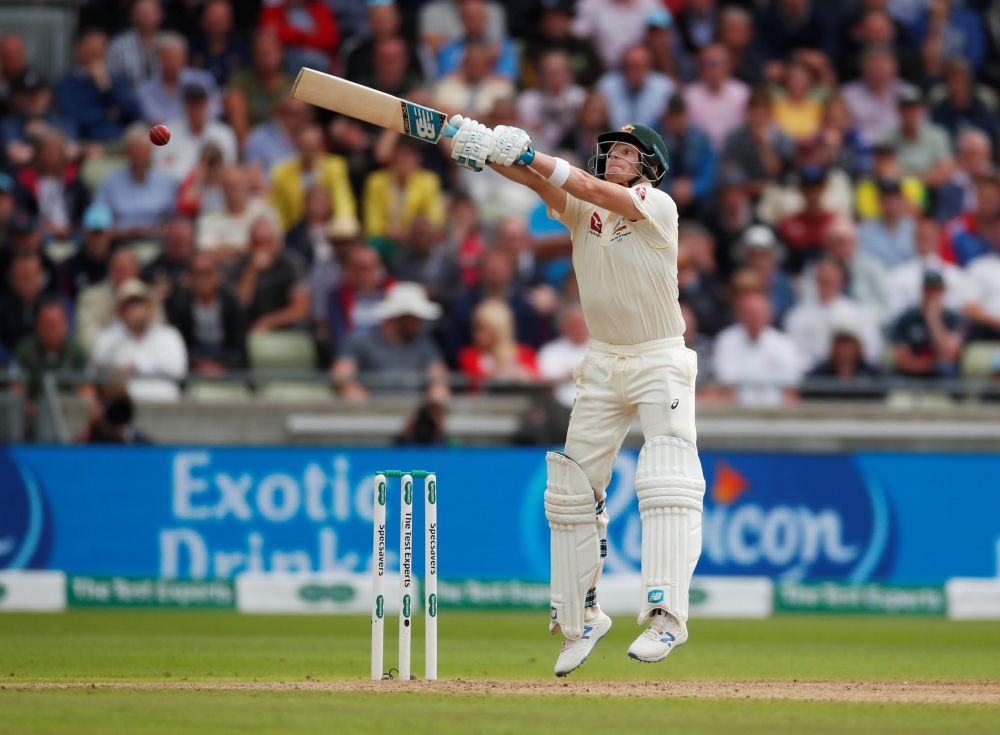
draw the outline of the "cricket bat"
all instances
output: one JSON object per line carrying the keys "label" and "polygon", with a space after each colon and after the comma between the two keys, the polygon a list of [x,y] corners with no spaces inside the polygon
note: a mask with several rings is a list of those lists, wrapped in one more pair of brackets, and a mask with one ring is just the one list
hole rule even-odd
{"label": "cricket bat", "polygon": [[[386,93],[331,75],[307,68],[301,68],[292,89],[292,96],[299,100],[431,143],[436,143],[443,137],[452,137],[458,129],[448,123],[445,113],[415,104]],[[534,151],[529,149],[518,159],[518,163],[528,164],[534,159]]]}

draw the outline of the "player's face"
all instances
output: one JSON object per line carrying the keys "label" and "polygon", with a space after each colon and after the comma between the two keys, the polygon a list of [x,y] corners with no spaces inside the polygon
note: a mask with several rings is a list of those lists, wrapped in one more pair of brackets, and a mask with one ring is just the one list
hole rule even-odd
{"label": "player's face", "polygon": [[611,149],[608,154],[605,179],[612,183],[626,184],[641,173],[640,156],[639,150],[635,146],[625,143],[616,143]]}

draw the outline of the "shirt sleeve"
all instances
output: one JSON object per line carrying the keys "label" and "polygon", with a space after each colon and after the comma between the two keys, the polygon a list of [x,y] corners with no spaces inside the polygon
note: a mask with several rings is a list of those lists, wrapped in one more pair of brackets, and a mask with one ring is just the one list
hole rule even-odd
{"label": "shirt sleeve", "polygon": [[638,221],[632,225],[639,229],[650,228],[662,242],[661,248],[666,248],[676,244],[678,233],[678,211],[675,203],[669,195],[662,191],[651,186],[641,185],[629,189],[629,193],[637,209],[644,215],[645,219]]}
{"label": "shirt sleeve", "polygon": [[550,207],[546,208],[549,218],[559,222],[568,228],[571,233],[575,232],[576,226],[580,218],[583,202],[567,192],[566,195],[566,205],[564,211],[560,213]]}

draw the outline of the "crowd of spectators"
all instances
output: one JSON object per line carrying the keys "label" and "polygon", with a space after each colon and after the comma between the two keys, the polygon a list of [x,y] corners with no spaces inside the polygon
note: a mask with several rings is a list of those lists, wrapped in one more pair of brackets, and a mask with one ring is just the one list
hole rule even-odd
{"label": "crowd of spectators", "polygon": [[[407,389],[399,371],[417,375],[442,400],[459,373],[474,392],[489,382],[552,383],[557,402],[573,404],[573,371],[590,339],[579,305],[569,237],[533,193],[490,171],[475,173],[449,165],[448,152],[295,100],[288,95],[300,67],[316,68],[444,111],[528,129],[538,147],[586,167],[597,134],[630,123],[655,126],[667,143],[671,167],[663,184],[680,209],[678,280],[688,345],[699,353],[704,398],[770,406],[797,399],[806,375],[849,381],[883,375],[955,377],[966,343],[1000,340],[1000,8],[984,0],[413,0],[89,0],[81,2],[73,68],[53,80],[29,63],[31,38],[0,35],[0,361],[20,376],[20,389],[36,397],[44,370],[86,368],[118,377],[135,400],[177,400],[178,382],[191,373],[216,377],[249,368],[248,337],[281,330],[307,335],[338,393],[362,401],[373,391]],[[154,123],[170,127],[171,143],[154,149],[147,136]]]}

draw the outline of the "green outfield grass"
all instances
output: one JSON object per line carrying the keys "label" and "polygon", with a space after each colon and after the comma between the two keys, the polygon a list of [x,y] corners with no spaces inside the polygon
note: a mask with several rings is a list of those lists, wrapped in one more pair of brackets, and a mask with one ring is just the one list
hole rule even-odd
{"label": "green outfield grass", "polygon": [[[113,735],[171,732],[198,735],[319,732],[559,733],[644,731],[653,722],[687,734],[720,732],[761,733],[990,733],[1000,732],[1000,707],[589,697],[554,697],[246,691],[7,690],[0,690],[0,733],[106,733]],[[364,679],[369,670],[370,624],[366,617],[248,616],[224,613],[89,610],[50,615],[0,614],[0,685],[8,682]],[[937,618],[784,615],[761,621],[696,620],[691,623],[691,640],[662,665],[639,665],[624,653],[639,629],[631,618],[617,618],[613,629],[575,679],[836,678],[863,679],[1000,679],[1000,624],[956,623]],[[547,635],[545,613],[490,613],[443,610],[440,621],[440,678],[549,679],[560,641]],[[422,622],[418,616],[414,639],[414,672],[423,676]],[[395,617],[387,620],[386,665],[395,665]]]}

